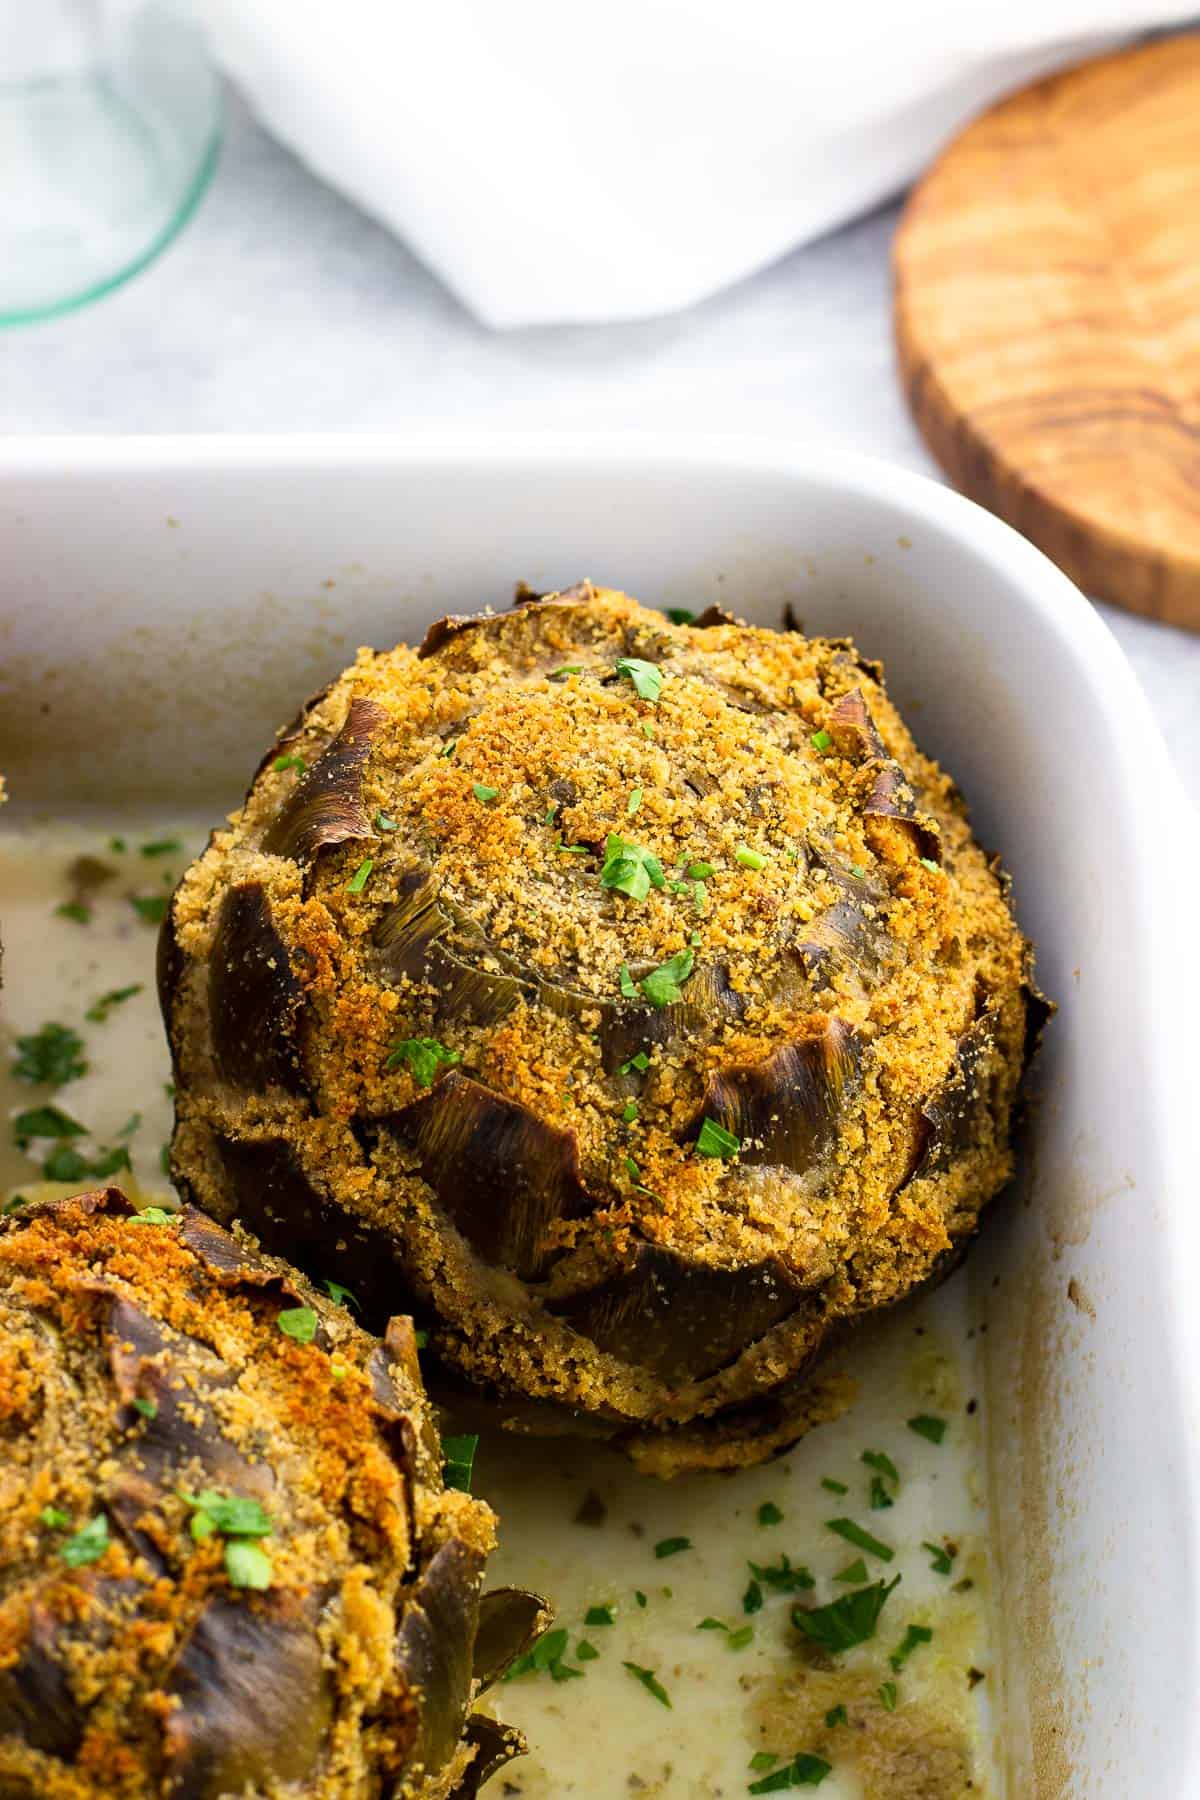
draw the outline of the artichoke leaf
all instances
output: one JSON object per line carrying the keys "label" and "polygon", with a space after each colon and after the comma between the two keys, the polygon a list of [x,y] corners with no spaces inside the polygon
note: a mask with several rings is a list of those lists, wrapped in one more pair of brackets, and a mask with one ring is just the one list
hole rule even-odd
{"label": "artichoke leaf", "polygon": [[473,1675],[477,1692],[483,1692],[501,1678],[511,1664],[529,1649],[534,1641],[553,1623],[553,1614],[544,1598],[530,1591],[504,1586],[484,1593],[480,1602],[478,1626],[474,1648]]}
{"label": "artichoke leaf", "polygon": [[549,1125],[528,1109],[451,1068],[428,1092],[403,1110],[371,1122],[404,1143],[417,1155],[421,1176],[435,1192],[442,1209],[482,1257],[527,1276],[539,1274],[546,1262],[545,1238],[549,1226],[558,1219],[584,1217],[596,1204],[582,1183],[576,1135]]}
{"label": "artichoke leaf", "polygon": [[272,1591],[252,1606],[238,1594],[211,1596],[201,1611],[175,1664],[167,1691],[175,1703],[163,1726],[166,1790],[174,1800],[222,1800],[223,1796],[311,1778],[334,1712],[334,1698],[315,1624],[321,1598],[314,1594],[302,1603],[289,1593]]}
{"label": "artichoke leaf", "polygon": [[781,1046],[761,1061],[716,1072],[708,1081],[699,1113],[688,1133],[694,1137],[706,1116],[740,1139],[742,1164],[781,1166],[799,1174],[809,1173],[835,1142],[839,1115],[858,1085],[859,1047],[853,1030],[837,1017],[831,1017],[819,1032]]}
{"label": "artichoke leaf", "polygon": [[552,1304],[549,1308],[603,1349],[626,1362],[648,1368],[665,1381],[701,1380],[734,1362],[748,1346],[797,1309],[807,1291],[776,1257],[728,1269],[696,1261],[658,1246],[641,1245],[629,1267],[594,1288]]}
{"label": "artichoke leaf", "polygon": [[303,1091],[296,1025],[304,994],[285,946],[275,929],[267,896],[260,882],[248,882],[231,888],[222,900],[208,966],[208,996],[211,1041],[215,1065],[222,1080],[245,1092],[260,1094],[277,1085],[294,1094]]}
{"label": "artichoke leaf", "polygon": [[359,695],[352,700],[342,730],[312,767],[301,777],[263,837],[263,851],[302,863],[310,862],[321,848],[371,836],[373,826],[361,798],[362,775],[375,735],[387,718],[382,706]]}
{"label": "artichoke leaf", "polygon": [[410,1752],[410,1763],[438,1770],[453,1756],[463,1727],[472,1685],[471,1647],[475,1638],[480,1602],[479,1589],[484,1557],[457,1538],[451,1538],[436,1551],[417,1581],[400,1620],[396,1640],[397,1664],[419,1705],[416,1741]]}

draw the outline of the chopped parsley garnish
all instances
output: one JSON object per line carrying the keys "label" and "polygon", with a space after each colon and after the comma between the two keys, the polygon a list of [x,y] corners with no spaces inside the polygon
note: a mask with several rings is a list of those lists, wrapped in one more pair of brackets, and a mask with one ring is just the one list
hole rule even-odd
{"label": "chopped parsley garnish", "polygon": [[341,1305],[357,1310],[361,1310],[357,1299],[349,1288],[332,1280],[327,1279],[324,1283],[325,1289],[335,1304]]}
{"label": "chopped parsley garnish", "polygon": [[941,1575],[949,1575],[952,1571],[953,1565],[957,1552],[944,1545],[939,1545],[929,1542],[923,1542],[921,1547],[931,1553],[932,1560],[930,1566],[932,1571]]}
{"label": "chopped parsley garnish", "polygon": [[729,1632],[726,1639],[726,1648],[732,1650],[739,1650],[745,1647],[753,1640],[754,1628],[750,1623]]}
{"label": "chopped parsley garnish", "polygon": [[755,871],[760,870],[766,866],[766,857],[750,848],[743,846],[738,846],[734,851],[735,860],[743,867]]}
{"label": "chopped parsley garnish", "polygon": [[623,962],[620,969],[620,991],[623,997],[636,1000],[639,996],[639,990],[631,975],[628,964]]}
{"label": "chopped parsley garnish", "polygon": [[73,1182],[87,1176],[101,1180],[121,1169],[131,1169],[131,1163],[128,1150],[124,1145],[103,1151],[91,1162],[77,1150],[67,1144],[58,1144],[42,1165],[44,1178],[53,1181]]}
{"label": "chopped parsley garnish", "polygon": [[763,1565],[752,1562],[747,1564],[754,1579],[776,1592],[787,1593],[811,1589],[815,1586],[815,1578],[804,1564],[793,1567],[787,1554],[782,1554],[777,1564]]}
{"label": "chopped parsley garnish", "polygon": [[290,769],[294,769],[302,775],[306,772],[306,760],[300,753],[285,753],[274,758],[271,765],[274,772],[284,772]]}
{"label": "chopped parsley garnish", "polygon": [[130,903],[143,921],[150,924],[160,924],[165,917],[169,906],[169,898],[164,895],[142,896],[130,895]]}
{"label": "chopped parsley garnish", "polygon": [[878,1690],[880,1702],[886,1712],[894,1712],[896,1708],[898,1692],[896,1683],[890,1680],[883,1683]]}
{"label": "chopped parsley garnish", "polygon": [[626,809],[627,816],[632,816],[640,809],[644,795],[644,789],[639,786],[632,790],[627,800]]}
{"label": "chopped parsley garnish", "polygon": [[15,1046],[17,1055],[12,1070],[13,1076],[31,1083],[46,1083],[60,1086],[86,1073],[88,1065],[81,1055],[84,1043],[75,1032],[56,1023],[50,1023],[43,1026],[39,1033],[17,1037]]}
{"label": "chopped parsley garnish", "polygon": [[201,1541],[215,1534],[232,1537],[255,1538],[270,1535],[273,1528],[271,1519],[257,1499],[250,1497],[225,1495],[216,1490],[203,1490],[195,1495],[182,1490],[179,1496],[192,1511],[190,1531],[194,1541]]}
{"label": "chopped parsley garnish", "polygon": [[16,1194],[6,1201],[0,1211],[0,1216],[11,1216],[23,1209],[27,1203],[24,1195]]}
{"label": "chopped parsley garnish", "polygon": [[59,1554],[70,1567],[86,1566],[99,1560],[107,1549],[109,1540],[108,1520],[105,1514],[98,1514],[61,1546]]}
{"label": "chopped parsley garnish", "polygon": [[528,1673],[540,1673],[549,1672],[555,1679],[569,1679],[572,1674],[577,1675],[581,1672],[576,1670],[560,1675],[555,1674],[562,1665],[561,1660],[567,1648],[568,1636],[566,1629],[561,1627],[544,1632],[537,1640],[530,1651],[516,1658],[506,1671],[504,1679],[509,1680]]}
{"label": "chopped parsley garnish", "polygon": [[142,1416],[149,1420],[156,1419],[158,1412],[158,1404],[153,1400],[135,1396],[132,1403],[136,1411]]}
{"label": "chopped parsley garnish", "polygon": [[584,1624],[591,1627],[609,1627],[615,1623],[615,1607],[610,1604],[590,1606],[584,1616]]}
{"label": "chopped parsley garnish", "polygon": [[277,1316],[278,1329],[292,1339],[303,1344],[310,1344],[315,1336],[318,1321],[315,1309],[306,1306],[284,1309]]}
{"label": "chopped parsley garnish", "polygon": [[907,1420],[908,1428],[937,1446],[943,1442],[948,1422],[943,1418],[930,1415],[919,1415]]}
{"label": "chopped parsley garnish", "polygon": [[384,1065],[385,1070],[404,1066],[408,1068],[418,1086],[427,1087],[431,1085],[440,1067],[461,1063],[461,1053],[449,1050],[434,1038],[415,1038],[397,1041],[392,1047]]}
{"label": "chopped parsley garnish", "polygon": [[270,1589],[273,1573],[271,1559],[261,1547],[242,1538],[234,1538],[225,1542],[223,1559],[226,1574],[232,1587],[263,1591]]}
{"label": "chopped parsley garnish", "polygon": [[676,1536],[661,1540],[655,1544],[654,1549],[655,1558],[661,1560],[692,1548],[691,1538],[684,1536]]}
{"label": "chopped parsley garnish", "polygon": [[127,847],[125,839],[119,836],[113,836],[108,841],[108,846],[111,852],[115,854],[124,854]]}
{"label": "chopped parsley garnish", "polygon": [[911,1623],[907,1625],[903,1639],[896,1649],[889,1656],[889,1663],[896,1672],[900,1671],[916,1649],[932,1640],[933,1631],[928,1627]]}
{"label": "chopped parsley garnish", "polygon": [[663,673],[657,664],[635,658],[623,658],[616,663],[616,673],[630,680],[640,698],[652,703],[659,699],[663,683]]}
{"label": "chopped parsley garnish", "polygon": [[440,753],[441,759],[448,759],[453,757],[456,751],[457,745],[457,740],[450,740]]}
{"label": "chopped parsley garnish", "polygon": [[17,1115],[13,1122],[13,1132],[16,1143],[22,1147],[32,1138],[60,1139],[88,1135],[88,1129],[52,1104],[27,1110]]}
{"label": "chopped parsley garnish", "polygon": [[827,1729],[833,1729],[838,1726],[848,1725],[848,1714],[846,1706],[843,1702],[827,1711],[824,1718],[824,1722]]}
{"label": "chopped parsley garnish", "polygon": [[644,1051],[639,1051],[620,1066],[619,1073],[625,1075],[633,1071],[644,1072],[648,1069],[650,1060],[648,1054]]}
{"label": "chopped parsley garnish", "polygon": [[692,623],[696,615],[691,609],[676,607],[665,608],[665,614],[669,621],[677,625],[684,625]]}
{"label": "chopped parsley garnish", "polygon": [[729,1628],[725,1622],[711,1616],[707,1616],[696,1626],[697,1630],[716,1630],[727,1632]]}
{"label": "chopped parsley garnish", "polygon": [[160,1148],[160,1166],[162,1173],[168,1177],[172,1175],[171,1147],[169,1142],[164,1142]]}
{"label": "chopped parsley garnish", "polygon": [[443,1477],[446,1486],[465,1492],[470,1492],[474,1461],[479,1441],[478,1433],[444,1437],[442,1444],[444,1460]]}
{"label": "chopped parsley garnish", "polygon": [[868,1570],[864,1560],[860,1556],[832,1577],[839,1584],[854,1585],[863,1583],[868,1580]]}
{"label": "chopped parsley garnish", "polygon": [[578,674],[583,672],[583,665],[564,665],[551,672],[551,679],[557,676],[564,676]]}
{"label": "chopped parsley garnish", "polygon": [[130,1219],[129,1223],[141,1223],[153,1225],[164,1225],[176,1222],[178,1215],[156,1206],[148,1206],[138,1210]]}
{"label": "chopped parsley garnish", "polygon": [[784,1515],[777,1505],[772,1502],[765,1502],[759,1505],[757,1513],[758,1523],[763,1526],[772,1526],[781,1523]]}
{"label": "chopped parsley garnish", "polygon": [[141,1112],[134,1112],[120,1128],[116,1135],[122,1138],[129,1138],[138,1130],[142,1123],[142,1116]]}
{"label": "chopped parsley garnish", "polygon": [[869,1503],[871,1510],[882,1510],[890,1508],[895,1504],[893,1498],[881,1476],[875,1474],[871,1481],[869,1493]]}
{"label": "chopped parsley garnish", "polygon": [[934,860],[924,857],[919,858],[921,866],[931,872],[938,873],[939,865]]}
{"label": "chopped parsley garnish", "polygon": [[871,1450],[867,1450],[862,1453],[860,1460],[867,1466],[873,1469],[892,1482],[898,1484],[900,1480],[899,1473],[895,1465],[887,1455],[881,1452]]}
{"label": "chopped parsley garnish", "polygon": [[815,1787],[820,1785],[831,1772],[832,1765],[821,1757],[808,1753],[799,1753],[785,1766],[749,1785],[748,1792],[752,1794],[772,1793],[798,1787]]}
{"label": "chopped parsley garnish", "polygon": [[182,850],[182,841],[176,837],[158,840],[152,840],[140,846],[140,854],[146,858],[154,858],[175,853]]}
{"label": "chopped parsley garnish", "polygon": [[382,811],[378,811],[374,822],[376,831],[380,833],[395,832],[398,828],[398,822],[387,815]]}
{"label": "chopped parsley garnish", "polygon": [[761,1586],[757,1579],[752,1578],[745,1591],[742,1599],[743,1613],[751,1615],[761,1610],[763,1603],[763,1594]]}
{"label": "chopped parsley garnish", "polygon": [[600,1653],[587,1639],[581,1639],[578,1643],[576,1649],[577,1660],[585,1661],[598,1660]]}
{"label": "chopped parsley garnish", "polygon": [[427,1329],[418,1328],[414,1330],[414,1341],[418,1350],[426,1348],[429,1340],[429,1334]]}
{"label": "chopped parsley garnish", "polygon": [[90,923],[92,915],[91,908],[81,902],[69,901],[58,905],[55,910],[56,915],[84,925]]}
{"label": "chopped parsley garnish", "polygon": [[85,1019],[97,1023],[104,1022],[114,1008],[143,991],[143,983],[136,983],[121,988],[110,990],[99,996],[85,1012]]}
{"label": "chopped parsley garnish", "polygon": [[655,1671],[638,1665],[629,1661],[624,1661],[622,1666],[664,1707],[671,1709],[672,1703],[665,1689],[657,1679]]}
{"label": "chopped parsley garnish", "polygon": [[832,741],[830,734],[822,729],[811,733],[810,741],[815,749],[821,752],[825,752],[831,747]]}
{"label": "chopped parsley garnish", "polygon": [[840,1518],[824,1522],[827,1528],[856,1547],[886,1562],[893,1560],[895,1553],[893,1549],[847,1518]]}
{"label": "chopped parsley garnish", "polygon": [[759,1751],[752,1756],[749,1766],[752,1771],[758,1773],[772,1769],[779,1760],[778,1753]]}
{"label": "chopped parsley garnish", "polygon": [[848,1489],[847,1485],[838,1481],[833,1478],[822,1478],[820,1485],[827,1490],[838,1495],[843,1495],[847,1493]]}
{"label": "chopped parsley garnish", "polygon": [[689,864],[685,870],[685,874],[688,879],[703,882],[712,876],[715,872],[714,865],[705,861],[697,861]]}
{"label": "chopped parsley garnish", "polygon": [[651,886],[661,889],[665,887],[665,878],[659,861],[652,853],[614,834],[609,834],[606,839],[605,858],[600,874],[600,886],[619,892],[637,901],[645,900]]}
{"label": "chopped parsley garnish", "polygon": [[690,948],[677,953],[646,975],[639,984],[645,999],[654,1007],[662,1009],[681,1000],[681,985],[691,975],[694,965],[694,953]]}
{"label": "chopped parsley garnish", "polygon": [[638,1118],[638,1103],[631,1099],[625,1105],[622,1111],[621,1117],[623,1123],[632,1123]]}
{"label": "chopped parsley garnish", "polygon": [[858,879],[863,880],[866,876],[866,871],[864,867],[855,864],[850,866],[850,873]]}
{"label": "chopped parsley garnish", "polygon": [[708,1158],[728,1159],[737,1155],[741,1149],[741,1139],[707,1116],[702,1121],[696,1144],[697,1153]]}
{"label": "chopped parsley garnish", "polygon": [[558,802],[552,802],[547,809],[543,817],[543,822],[547,825],[553,823],[556,814],[558,810]]}
{"label": "chopped parsley garnish", "polygon": [[647,1605],[647,1598],[644,1592],[640,1590],[635,1590],[635,1598],[636,1602],[640,1608],[645,1609]]}
{"label": "chopped parsley garnish", "polygon": [[374,861],[370,858],[364,858],[357,867],[346,885],[348,892],[358,894],[363,891],[374,867]]}
{"label": "chopped parsley garnish", "polygon": [[499,789],[478,782],[472,784],[472,790],[474,797],[480,804],[489,805],[498,797]]}
{"label": "chopped parsley garnish", "polygon": [[48,1505],[42,1508],[39,1516],[40,1522],[48,1528],[56,1530],[66,1530],[70,1523],[69,1516],[59,1508]]}
{"label": "chopped parsley garnish", "polygon": [[823,1606],[808,1610],[798,1606],[792,1609],[792,1623],[798,1631],[831,1652],[842,1652],[874,1637],[883,1606],[901,1578],[897,1575],[889,1585],[882,1581],[846,1594]]}

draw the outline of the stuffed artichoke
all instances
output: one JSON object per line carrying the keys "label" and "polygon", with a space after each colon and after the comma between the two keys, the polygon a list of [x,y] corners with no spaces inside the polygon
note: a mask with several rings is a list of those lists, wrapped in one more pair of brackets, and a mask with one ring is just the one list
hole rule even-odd
{"label": "stuffed artichoke", "polygon": [[482,1570],[494,1536],[490,1509],[443,1484],[440,1447],[421,1385],[411,1321],[394,1317],[381,1345],[335,1306],[196,1212],[137,1214],[116,1189],[50,1204],[4,1224],[0,1239],[0,1521],[4,1578],[0,1608],[0,1797],[11,1800],[438,1800],[472,1795],[489,1772],[522,1748],[514,1735],[470,1707],[474,1695],[545,1623],[534,1597],[504,1590],[480,1597]]}
{"label": "stuffed artichoke", "polygon": [[654,1472],[751,1463],[788,1445],[847,1398],[826,1354],[845,1326],[947,1271],[1011,1169],[1010,1134],[1018,1083],[1041,1012],[1002,874],[973,839],[954,784],[917,750],[870,664],[849,643],[746,627],[713,610],[685,625],[585,583],[551,596],[520,593],[509,613],[442,619],[418,649],[366,652],[283,733],[260,767],[244,804],[181,881],[163,931],[159,974],[178,1091],[172,1171],[183,1192],[224,1219],[239,1217],[274,1248],[349,1283],[381,1317],[403,1300],[426,1318],[440,1366],[481,1394],[512,1428],[609,1435]]}

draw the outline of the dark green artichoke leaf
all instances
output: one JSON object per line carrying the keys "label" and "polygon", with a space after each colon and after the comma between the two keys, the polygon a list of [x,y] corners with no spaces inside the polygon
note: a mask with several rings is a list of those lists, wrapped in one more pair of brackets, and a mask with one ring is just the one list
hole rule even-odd
{"label": "dark green artichoke leaf", "polygon": [[382,1329],[393,1313],[411,1311],[414,1297],[405,1286],[392,1233],[383,1228],[365,1225],[312,1185],[288,1142],[281,1138],[247,1139],[220,1136],[214,1140],[227,1181],[230,1200],[229,1217],[237,1217],[270,1251],[283,1255],[298,1266],[347,1286],[360,1302],[367,1327]]}
{"label": "dark green artichoke leaf", "polygon": [[726,1269],[691,1260],[671,1250],[645,1244],[638,1249],[631,1266],[592,1289],[547,1305],[576,1330],[625,1362],[646,1367],[668,1382],[702,1379],[729,1365],[753,1342],[801,1306],[806,1290],[777,1259],[769,1257],[756,1264]]}
{"label": "dark green artichoke leaf", "polygon": [[921,1104],[921,1148],[909,1181],[946,1171],[961,1155],[992,1145],[1002,1125],[1007,1085],[1007,1064],[999,1054],[995,1033],[997,1008],[987,1006],[958,1040],[949,1071],[938,1089]]}
{"label": "dark green artichoke leaf", "polygon": [[451,1538],[436,1551],[411,1591],[399,1624],[396,1641],[397,1661],[410,1689],[420,1696],[416,1740],[409,1752],[410,1764],[437,1770],[453,1755],[463,1727],[472,1685],[472,1655],[480,1604],[480,1583],[484,1558],[459,1538]]}
{"label": "dark green artichoke leaf", "polygon": [[687,1135],[695,1137],[705,1116],[712,1119],[741,1140],[740,1163],[781,1166],[801,1175],[810,1172],[835,1141],[839,1117],[858,1084],[859,1046],[854,1031],[841,1020],[832,1016],[820,1032],[784,1045],[760,1061],[719,1071],[709,1078],[697,1117]]}
{"label": "dark green artichoke leaf", "polygon": [[523,582],[518,582],[515,587],[512,608],[538,606],[555,603],[586,604],[591,602],[595,591],[592,583],[585,579],[563,589],[546,592],[537,592],[531,589]]}
{"label": "dark green artichoke leaf", "polygon": [[841,698],[833,708],[830,718],[831,733],[841,749],[847,750],[866,766],[877,764],[864,808],[868,815],[894,818],[911,830],[919,855],[933,861],[941,861],[941,834],[933,819],[919,812],[912,787],[900,766],[889,754],[860,689],[856,688]]}
{"label": "dark green artichoke leaf", "polygon": [[480,1602],[478,1626],[474,1648],[473,1673],[477,1692],[483,1692],[501,1678],[511,1663],[528,1650],[532,1644],[553,1623],[553,1615],[544,1599],[532,1592],[505,1586],[484,1593]]}
{"label": "dark green artichoke leaf", "polygon": [[259,882],[247,882],[230,889],[222,900],[208,966],[208,997],[211,1041],[218,1074],[233,1087],[249,1093],[264,1093],[274,1085],[294,1094],[304,1092],[296,1025],[304,994],[286,947],[275,928],[265,890]]}
{"label": "dark green artichoke leaf", "polygon": [[[81,1628],[58,1619],[43,1600],[35,1598],[29,1612],[23,1647],[17,1660],[0,1669],[0,1734],[23,1740],[36,1749],[71,1762],[78,1754],[86,1721],[86,1709],[76,1700],[68,1672],[67,1654]],[[85,1570],[76,1575],[76,1584],[91,1593],[97,1591],[99,1579]]]}
{"label": "dark green artichoke leaf", "polygon": [[387,713],[376,703],[361,696],[352,699],[343,729],[313,766],[299,780],[263,838],[262,847],[265,852],[307,864],[321,848],[371,836],[373,826],[361,798],[362,773],[376,733],[385,722]]}
{"label": "dark green artichoke leaf", "polygon": [[481,627],[492,626],[505,615],[485,610],[474,614],[453,614],[444,616],[431,624],[418,650],[418,659],[426,659],[435,654],[453,639]]}
{"label": "dark green artichoke leaf", "polygon": [[176,1660],[167,1692],[176,1703],[163,1724],[166,1791],[173,1800],[220,1800],[244,1790],[264,1792],[279,1784],[312,1782],[318,1772],[324,1739],[333,1715],[334,1695],[316,1627],[322,1597],[314,1592],[305,1602],[286,1592],[273,1591],[250,1600],[247,1596],[217,1594],[207,1601]]}
{"label": "dark green artichoke leaf", "polygon": [[556,1219],[585,1217],[596,1204],[582,1183],[576,1135],[550,1125],[526,1108],[451,1068],[432,1089],[403,1110],[371,1122],[407,1145],[417,1156],[421,1175],[433,1189],[444,1212],[487,1262],[509,1267],[524,1276],[535,1276],[544,1267],[546,1230]]}
{"label": "dark green artichoke leaf", "polygon": [[527,1753],[527,1744],[523,1734],[514,1728],[498,1722],[479,1712],[468,1717],[464,1735],[467,1741],[475,1750],[475,1755],[459,1782],[452,1791],[447,1800],[475,1800],[482,1786],[507,1763]]}

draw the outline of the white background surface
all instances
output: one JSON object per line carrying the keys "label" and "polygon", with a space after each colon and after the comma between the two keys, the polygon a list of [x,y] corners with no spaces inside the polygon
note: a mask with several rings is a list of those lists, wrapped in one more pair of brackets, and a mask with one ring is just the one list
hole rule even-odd
{"label": "white background surface", "polygon": [[[179,242],[127,288],[76,315],[0,337],[0,430],[14,432],[84,432],[437,429],[451,425],[729,431],[828,439],[934,472],[904,408],[893,370],[888,310],[888,251],[896,213],[888,208],[786,259],[769,271],[686,313],[646,324],[532,329],[496,336],[479,327],[405,248],[320,184],[253,124],[235,100],[214,186]],[[1102,608],[1138,672],[1189,790],[1200,791],[1200,638]],[[620,583],[619,562],[589,574]]]}

